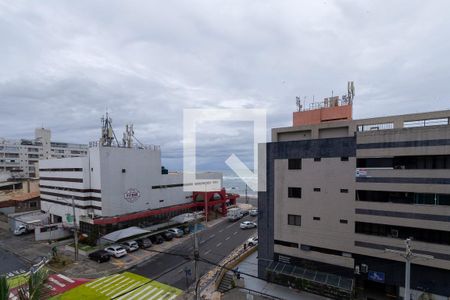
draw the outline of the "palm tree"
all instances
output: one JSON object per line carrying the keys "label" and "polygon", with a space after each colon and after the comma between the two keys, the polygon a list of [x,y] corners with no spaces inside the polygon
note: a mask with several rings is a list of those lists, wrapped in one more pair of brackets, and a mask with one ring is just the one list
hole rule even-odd
{"label": "palm tree", "polygon": [[8,284],[6,276],[2,276],[4,275],[0,276],[0,300],[8,300],[9,298],[9,284]]}
{"label": "palm tree", "polygon": [[47,288],[44,285],[47,279],[48,275],[48,270],[44,268],[41,268],[36,271],[30,273],[30,276],[28,281],[28,285],[23,287],[18,290],[18,296],[20,300],[39,300],[47,292]]}

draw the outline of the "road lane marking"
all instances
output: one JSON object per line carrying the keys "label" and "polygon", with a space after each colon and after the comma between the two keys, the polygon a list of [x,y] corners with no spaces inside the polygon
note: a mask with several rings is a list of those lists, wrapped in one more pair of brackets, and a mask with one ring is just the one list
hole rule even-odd
{"label": "road lane marking", "polygon": [[208,250],[203,254],[205,255],[209,254],[211,251],[212,250]]}
{"label": "road lane marking", "polygon": [[235,235],[237,234],[237,231],[236,231],[232,234]]}
{"label": "road lane marking", "polygon": [[224,229],[220,229],[222,230],[219,230],[219,233],[223,232]]}
{"label": "road lane marking", "polygon": [[62,274],[58,274],[55,276],[59,276],[58,277],[71,283],[74,283],[75,281],[67,277]]}
{"label": "road lane marking", "polygon": [[212,234],[212,236],[211,234],[209,238],[214,238],[215,236],[215,234]]}
{"label": "road lane marking", "polygon": [[219,247],[223,244],[221,242],[217,244],[216,247]]}
{"label": "road lane marking", "polygon": [[230,236],[229,236],[224,240],[229,240],[230,238]]}
{"label": "road lane marking", "polygon": [[227,226],[226,227],[227,229],[233,226],[235,223],[233,223]]}

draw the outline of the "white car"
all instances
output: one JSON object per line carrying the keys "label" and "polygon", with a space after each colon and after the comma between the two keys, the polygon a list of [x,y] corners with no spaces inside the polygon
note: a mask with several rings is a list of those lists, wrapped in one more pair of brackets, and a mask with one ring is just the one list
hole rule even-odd
{"label": "white car", "polygon": [[258,225],[254,222],[250,221],[245,221],[241,223],[240,224],[240,228],[243,229],[247,229],[256,228],[257,226]]}
{"label": "white car", "polygon": [[172,233],[175,237],[179,238],[183,236],[184,234],[183,230],[182,230],[178,228],[171,228],[166,231],[168,231]]}
{"label": "white car", "polygon": [[113,256],[117,258],[123,257],[123,256],[127,255],[127,251],[121,246],[119,245],[112,245],[104,249],[106,251],[112,255]]}
{"label": "white car", "polygon": [[253,209],[249,211],[250,216],[257,216],[258,214],[258,210],[257,209]]}
{"label": "white car", "polygon": [[248,239],[247,242],[248,246],[256,246],[258,243],[258,237],[252,237]]}
{"label": "white car", "polygon": [[121,244],[121,245],[127,252],[131,252],[136,251],[139,249],[139,246],[137,242],[133,240],[131,241],[127,241]]}

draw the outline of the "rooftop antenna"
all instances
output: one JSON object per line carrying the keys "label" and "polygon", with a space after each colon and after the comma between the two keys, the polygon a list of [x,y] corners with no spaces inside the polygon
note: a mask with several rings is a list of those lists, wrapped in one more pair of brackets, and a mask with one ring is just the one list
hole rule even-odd
{"label": "rooftop antenna", "polygon": [[352,81],[348,81],[347,92],[347,97],[350,103],[352,103],[353,99],[355,95],[355,91],[354,82]]}
{"label": "rooftop antenna", "polygon": [[298,111],[301,111],[302,110],[302,106],[300,97],[298,96],[296,96],[296,103]]}
{"label": "rooftop antenna", "polygon": [[125,131],[123,134],[123,147],[132,148],[133,144],[133,140],[134,134],[133,124],[126,124]]}
{"label": "rooftop antenna", "polygon": [[101,121],[102,125],[101,132],[100,144],[103,146],[112,146],[113,142],[114,138],[115,139],[118,145],[120,145],[119,144],[116,137],[112,127],[112,120],[109,116],[107,111],[104,118],[102,116]]}

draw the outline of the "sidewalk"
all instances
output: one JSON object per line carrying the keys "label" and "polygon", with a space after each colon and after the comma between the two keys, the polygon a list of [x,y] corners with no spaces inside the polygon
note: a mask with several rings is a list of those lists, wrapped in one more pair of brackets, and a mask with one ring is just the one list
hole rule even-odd
{"label": "sidewalk", "polygon": [[[242,274],[241,276],[244,280],[245,288],[267,295],[272,296],[276,298],[287,299],[317,300],[329,299],[324,297],[300,291],[265,281],[264,280],[248,276]],[[255,252],[239,264],[238,267],[240,272],[252,275],[257,276],[257,265],[258,267],[257,256],[258,252]],[[223,299],[234,299],[227,297],[227,293],[226,293]],[[245,294],[249,293],[244,290],[243,289],[241,293]]]}

